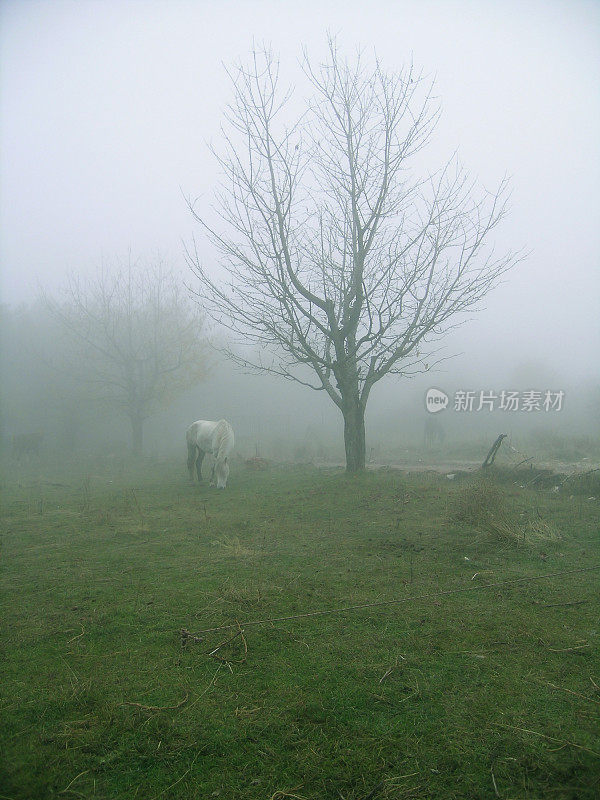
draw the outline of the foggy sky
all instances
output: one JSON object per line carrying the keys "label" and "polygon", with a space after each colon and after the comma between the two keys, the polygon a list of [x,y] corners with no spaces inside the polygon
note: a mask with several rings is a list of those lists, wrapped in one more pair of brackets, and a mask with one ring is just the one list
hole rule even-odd
{"label": "foggy sky", "polygon": [[340,48],[350,55],[358,45],[375,50],[387,69],[395,70],[411,59],[435,79],[444,110],[430,153],[437,165],[457,151],[464,166],[492,190],[506,173],[512,177],[511,215],[495,235],[498,250],[526,248],[532,253],[485,302],[485,310],[450,340],[449,350],[464,353],[452,370],[536,357],[583,378],[597,378],[600,341],[600,200],[600,92],[600,4],[593,2],[444,2],[354,2],[196,2],[132,0],[26,2],[5,0],[1,6],[0,52],[1,196],[0,218],[1,300],[12,304],[33,299],[40,285],[57,290],[68,271],[91,272],[103,257],[162,254],[188,280],[181,243],[199,235],[181,195],[199,196],[199,208],[207,208],[219,173],[205,142],[218,144],[222,110],[231,96],[223,64],[246,58],[254,41],[271,43],[282,56],[284,73],[292,78],[304,43],[316,57],[325,52],[327,30],[337,35]]}

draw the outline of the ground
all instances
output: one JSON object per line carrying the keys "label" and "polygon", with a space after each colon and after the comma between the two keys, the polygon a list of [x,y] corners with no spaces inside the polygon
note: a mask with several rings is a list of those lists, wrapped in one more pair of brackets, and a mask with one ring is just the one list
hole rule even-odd
{"label": "ground", "polygon": [[[358,800],[386,798],[594,798],[600,793],[600,610],[597,571],[536,580],[532,578],[600,565],[598,501],[588,489],[521,488],[509,472],[489,479],[383,470],[349,478],[339,469],[276,467],[254,472],[237,465],[224,492],[187,483],[185,464],[147,461],[134,466],[97,462],[84,465],[32,464],[5,468],[2,549],[3,655],[0,798],[220,798],[224,800]],[[252,626],[254,621],[413,597],[417,600]],[[511,585],[475,588],[523,578],[533,579]],[[234,627],[205,634],[202,630],[223,625]]]}

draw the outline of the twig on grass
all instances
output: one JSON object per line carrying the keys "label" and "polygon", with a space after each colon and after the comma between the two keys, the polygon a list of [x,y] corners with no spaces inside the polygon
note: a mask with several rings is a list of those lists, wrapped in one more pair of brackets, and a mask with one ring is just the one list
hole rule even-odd
{"label": "twig on grass", "polygon": [[79,638],[85,634],[84,626],[80,626],[82,627],[82,632],[68,640],[67,643],[70,643],[75,640]]}
{"label": "twig on grass", "polygon": [[499,798],[500,796],[493,771],[493,767],[490,768],[490,769],[493,785],[495,796]]}
{"label": "twig on grass", "polygon": [[396,713],[399,713],[401,709],[398,707],[403,703],[415,697],[420,695],[420,690],[417,683],[417,689],[410,694],[406,695],[400,699],[395,703],[391,701],[387,698],[382,695],[377,694],[373,692],[368,692],[371,696],[385,703],[391,707],[391,708],[396,709]]}
{"label": "twig on grass", "polygon": [[577,606],[589,602],[586,600],[580,600],[578,601],[573,601],[557,603],[544,604],[540,604],[540,607],[544,608],[557,607]]}
{"label": "twig on grass", "polygon": [[379,682],[380,684],[393,672],[394,668],[395,667],[390,667],[384,674],[380,679]]}
{"label": "twig on grass", "polygon": [[217,652],[223,647],[233,641],[239,636],[241,635],[241,628],[233,636],[217,645],[214,649],[207,653],[208,656],[214,657]]}
{"label": "twig on grass", "polygon": [[593,698],[587,697],[580,693],[576,692],[564,687],[557,686],[547,681],[548,686],[554,689],[566,692],[587,701],[595,703],[600,703],[600,701]]}
{"label": "twig on grass", "polygon": [[[208,656],[216,659],[226,664],[231,672],[231,663],[236,663],[241,664],[246,661],[248,650],[247,642],[244,635],[244,632],[240,625],[239,621],[236,620],[238,630],[233,636],[217,645],[214,649],[207,653]],[[220,649],[233,641],[240,636],[241,638],[244,650],[243,658],[239,659],[233,659],[221,656],[217,654]]]}
{"label": "twig on grass", "polygon": [[382,695],[377,694],[373,692],[369,692],[370,695],[375,698],[383,702],[392,707],[396,707],[394,706],[396,705]]}
{"label": "twig on grass", "polygon": [[379,681],[380,684],[392,673],[394,669],[398,668],[399,664],[398,663],[398,658],[402,659],[403,662],[407,659],[401,654],[397,654],[395,664],[388,668],[384,674]]}
{"label": "twig on grass", "polygon": [[146,705],[131,701],[125,701],[120,705],[128,705],[140,708],[144,710],[153,711],[174,710],[179,708],[185,704],[188,700],[189,694],[186,693],[185,697],[180,702],[175,705],[169,706],[158,706]]}
{"label": "twig on grass", "polygon": [[180,782],[191,770],[201,751],[199,750],[194,757],[190,765],[186,771],[173,783],[165,789],[158,794],[153,797],[152,800],[156,800],[170,790]]}
{"label": "twig on grass", "polygon": [[295,800],[306,800],[305,796],[295,794],[296,790],[302,787],[302,784],[289,791],[281,790],[276,790],[269,800],[284,800],[284,798],[291,798]]}
{"label": "twig on grass", "polygon": [[244,649],[244,660],[246,659],[248,651],[248,648],[246,640],[244,636],[244,632],[241,627],[240,623],[237,619],[236,622],[238,626],[239,633],[241,637],[243,643]]}
{"label": "twig on grass", "polygon": [[61,789],[59,793],[65,793],[70,790],[70,788],[73,784],[77,780],[84,775],[89,772],[89,769],[88,769],[81,772],[71,780],[69,784],[62,791]]}
{"label": "twig on grass", "polygon": [[210,682],[200,694],[188,705],[183,709],[182,714],[189,712],[192,707],[213,687],[216,685],[216,678],[222,667],[222,664],[219,664]]}
{"label": "twig on grass", "polygon": [[515,726],[508,725],[508,724],[491,722],[491,724],[497,726],[531,734],[559,744],[565,746],[570,746],[583,751],[600,758],[600,753],[592,750],[586,747],[570,741],[558,739],[540,732]]}
{"label": "twig on grass", "polygon": [[557,649],[548,647],[547,649],[552,652],[560,653],[563,652],[571,652],[578,651],[582,649],[588,648],[591,646],[588,642],[587,644],[578,645],[571,647],[567,648],[563,648]]}

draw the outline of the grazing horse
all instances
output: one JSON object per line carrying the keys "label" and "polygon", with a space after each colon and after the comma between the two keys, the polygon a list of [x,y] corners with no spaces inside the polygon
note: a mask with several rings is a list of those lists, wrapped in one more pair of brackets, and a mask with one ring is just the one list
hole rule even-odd
{"label": "grazing horse", "polygon": [[213,485],[216,477],[216,488],[225,488],[229,473],[228,457],[233,449],[234,445],[234,433],[232,427],[224,418],[218,421],[206,421],[200,420],[195,422],[187,429],[186,438],[188,453],[187,464],[191,480],[194,480],[194,465],[196,469],[198,482],[202,482],[201,469],[203,460],[206,453],[212,453],[215,459],[211,475],[211,485]]}

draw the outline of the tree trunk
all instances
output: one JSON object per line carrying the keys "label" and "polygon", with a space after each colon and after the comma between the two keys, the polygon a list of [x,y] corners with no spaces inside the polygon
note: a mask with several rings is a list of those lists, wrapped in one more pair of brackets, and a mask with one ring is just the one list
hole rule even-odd
{"label": "tree trunk", "polygon": [[365,430],[364,415],[365,411],[364,406],[357,400],[345,405],[342,411],[344,419],[344,435],[346,459],[346,469],[347,473],[356,473],[365,470]]}
{"label": "tree trunk", "polygon": [[138,456],[142,454],[143,436],[143,425],[144,421],[141,416],[136,415],[131,417],[132,433],[132,452],[134,456]]}

